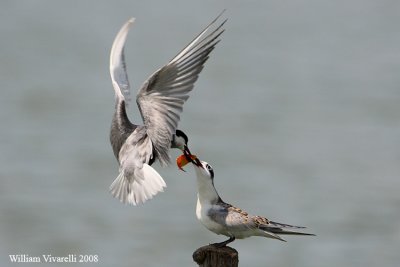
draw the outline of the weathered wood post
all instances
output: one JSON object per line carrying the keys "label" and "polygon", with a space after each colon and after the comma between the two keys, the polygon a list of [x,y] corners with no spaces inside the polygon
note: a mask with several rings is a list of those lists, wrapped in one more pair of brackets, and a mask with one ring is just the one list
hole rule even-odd
{"label": "weathered wood post", "polygon": [[238,256],[238,252],[234,249],[228,246],[226,246],[219,248],[215,246],[211,245],[207,245],[199,248],[193,253],[193,260],[201,267],[238,267],[238,263],[239,261]]}

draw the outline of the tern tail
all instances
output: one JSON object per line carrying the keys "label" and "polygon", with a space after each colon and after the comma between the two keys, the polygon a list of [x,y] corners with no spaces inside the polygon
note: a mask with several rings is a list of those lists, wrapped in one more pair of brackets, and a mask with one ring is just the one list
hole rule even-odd
{"label": "tern tail", "polygon": [[121,201],[121,202],[126,203],[133,205],[137,205],[143,203],[148,200],[152,198],[158,193],[161,192],[166,185],[162,177],[152,167],[147,164],[143,164],[143,167],[140,173],[140,177],[126,177],[124,170],[122,170],[117,178],[113,182],[110,187],[110,192],[113,196]]}

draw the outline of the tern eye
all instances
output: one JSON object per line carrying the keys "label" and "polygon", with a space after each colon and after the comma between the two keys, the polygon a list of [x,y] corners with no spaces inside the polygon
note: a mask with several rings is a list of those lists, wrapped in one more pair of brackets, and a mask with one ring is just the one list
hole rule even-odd
{"label": "tern eye", "polygon": [[212,168],[208,163],[206,166],[206,167],[210,174],[213,179],[214,176],[214,172]]}

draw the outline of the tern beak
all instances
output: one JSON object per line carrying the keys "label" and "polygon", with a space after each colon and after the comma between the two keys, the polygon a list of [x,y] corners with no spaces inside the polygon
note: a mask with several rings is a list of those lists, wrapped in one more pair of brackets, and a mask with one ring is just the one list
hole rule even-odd
{"label": "tern beak", "polygon": [[186,143],[184,146],[184,149],[182,151],[184,155],[192,155]]}

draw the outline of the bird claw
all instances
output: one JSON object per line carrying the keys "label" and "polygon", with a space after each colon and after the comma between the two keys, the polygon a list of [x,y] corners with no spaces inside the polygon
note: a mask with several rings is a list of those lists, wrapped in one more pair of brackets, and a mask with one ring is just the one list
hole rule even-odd
{"label": "bird claw", "polygon": [[234,241],[235,239],[235,237],[230,237],[229,239],[222,242],[217,243],[213,243],[209,245],[216,247],[217,248],[227,247],[226,246],[226,245]]}

